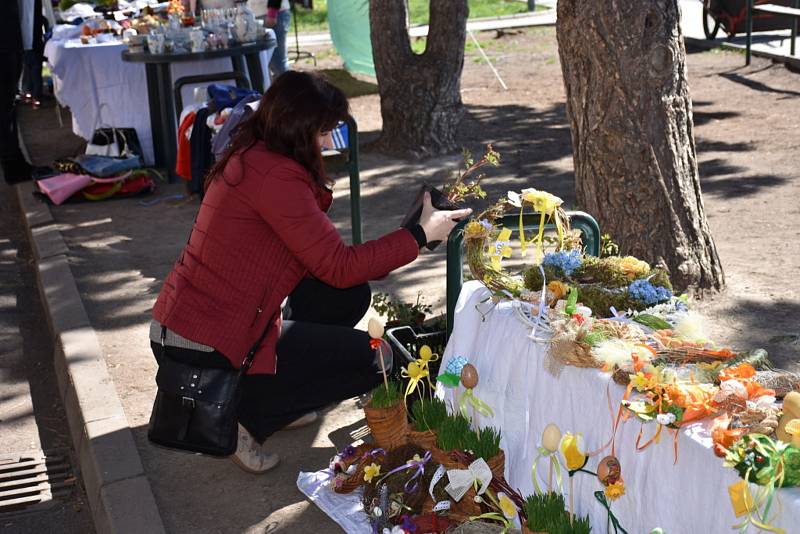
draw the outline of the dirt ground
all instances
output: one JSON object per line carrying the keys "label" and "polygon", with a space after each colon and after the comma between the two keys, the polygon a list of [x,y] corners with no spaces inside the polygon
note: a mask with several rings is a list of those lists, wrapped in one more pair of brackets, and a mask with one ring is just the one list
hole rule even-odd
{"label": "dirt ground", "polygon": [[[800,371],[800,344],[795,337],[800,331],[800,291],[794,281],[800,272],[800,168],[798,164],[800,75],[758,57],[746,68],[742,53],[688,47],[688,64],[699,169],[706,211],[726,275],[727,290],[697,305],[708,318],[707,330],[713,339],[742,348],[767,347],[775,363]],[[488,142],[503,155],[502,164],[484,184],[490,198],[496,198],[507,190],[531,186],[542,188],[560,196],[576,210],[569,124],[565,114],[565,98],[554,28],[533,28],[519,31],[483,32],[477,38],[509,89],[504,90],[474,46],[468,42],[462,81],[462,95],[468,111],[459,136],[459,143],[476,153]],[[382,127],[377,93],[351,99],[352,110],[368,140],[376,137]],[[318,66],[337,80],[343,75],[338,58],[323,50]],[[362,84],[353,84],[356,95],[369,87]],[[368,154],[365,162],[380,161],[378,154]],[[428,162],[432,175],[439,162]]]}
{"label": "dirt ground", "polygon": [[[151,308],[162,282],[185,241],[199,203],[140,205],[138,199],[70,204],[52,209],[70,249],[70,265],[101,344],[169,531],[178,532],[337,532],[337,528],[293,487],[298,470],[319,470],[363,423],[352,401],[342,403],[311,428],[270,438],[274,447],[282,453],[283,464],[268,477],[253,477],[240,472],[227,462],[155,449],[147,444],[145,430],[154,392],[155,365],[146,340]],[[800,261],[800,168],[797,164],[800,76],[759,58],[747,69],[741,54],[713,51],[690,53],[688,60],[700,171],[707,213],[726,274],[727,290],[697,306],[709,319],[711,337],[740,348],[765,347],[779,364],[800,371],[800,345],[769,340],[799,332],[800,294],[795,281]],[[458,142],[476,153],[489,142],[502,154],[503,164],[484,183],[491,199],[511,189],[534,187],[554,192],[575,208],[569,124],[565,116],[564,95],[553,27],[505,33],[485,32],[478,36],[509,89],[505,92],[473,47],[469,45],[461,84],[467,111]],[[365,238],[374,238],[396,227],[423,180],[440,183],[442,171],[458,163],[459,155],[423,161],[400,161],[365,149],[361,162],[362,204]],[[421,291],[439,313],[444,307],[444,255],[441,249],[373,284],[373,290],[388,292],[409,302]],[[53,107],[21,113],[25,138],[39,165],[76,151],[66,115],[64,128],[55,128]],[[356,81],[341,70],[341,62],[328,50],[318,50],[319,68],[356,95],[350,102],[365,142],[375,139],[381,126],[375,83]],[[344,236],[349,236],[347,179],[340,179],[331,216]],[[163,196],[182,191],[181,183],[161,188]],[[200,487],[205,497],[183,490]]]}

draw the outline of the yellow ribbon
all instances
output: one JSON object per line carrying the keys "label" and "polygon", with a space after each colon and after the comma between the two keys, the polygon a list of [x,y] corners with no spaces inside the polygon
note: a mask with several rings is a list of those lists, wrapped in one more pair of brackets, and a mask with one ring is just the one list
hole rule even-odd
{"label": "yellow ribbon", "polygon": [[493,410],[483,401],[474,395],[473,389],[469,388],[465,390],[465,391],[460,400],[460,411],[465,418],[468,418],[467,409],[470,404],[474,410],[485,417],[494,416]]}
{"label": "yellow ribbon", "polygon": [[404,396],[404,403],[406,403],[406,398],[414,392],[419,385],[420,393],[424,385],[423,379],[429,376],[429,370],[421,365],[418,360],[408,364],[408,368],[404,367],[401,370],[401,377],[409,379]]}
{"label": "yellow ribbon", "polygon": [[432,362],[438,361],[440,357],[438,353],[433,353],[431,349],[428,345],[423,345],[419,351],[419,357],[416,361],[419,365],[422,371],[427,372],[427,379],[429,386],[433,389],[433,384],[430,377],[429,364]]}
{"label": "yellow ribbon", "polygon": [[[541,494],[545,493],[539,485],[537,474],[537,466],[539,461],[542,457],[549,458],[550,463],[555,474],[557,488],[558,487],[560,491],[562,487],[562,481],[561,466],[557,456],[557,451],[549,451],[543,447],[539,447],[538,450],[539,453],[533,463],[531,474],[534,487],[537,493]],[[548,491],[552,491],[552,488],[548,488]]]}

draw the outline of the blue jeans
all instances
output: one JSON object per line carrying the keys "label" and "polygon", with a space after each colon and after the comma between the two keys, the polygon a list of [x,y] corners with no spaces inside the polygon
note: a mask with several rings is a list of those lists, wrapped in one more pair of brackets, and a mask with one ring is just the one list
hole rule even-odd
{"label": "blue jeans", "polygon": [[288,33],[291,20],[291,12],[288,10],[281,10],[278,14],[276,25],[273,28],[276,36],[277,44],[269,64],[274,78],[290,69],[288,58],[288,53],[286,43]]}

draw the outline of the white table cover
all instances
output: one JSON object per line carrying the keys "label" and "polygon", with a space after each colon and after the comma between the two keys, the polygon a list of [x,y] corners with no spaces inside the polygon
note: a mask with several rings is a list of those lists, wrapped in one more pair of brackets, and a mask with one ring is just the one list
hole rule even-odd
{"label": "white table cover", "polygon": [[[128,47],[117,41],[84,45],[77,39],[51,40],[46,44],[45,53],[52,70],[55,96],[60,104],[70,108],[73,121],[73,132],[88,141],[98,124],[116,127],[131,127],[136,129],[147,164],[153,164],[153,146],[145,68],[144,64],[123,62],[120,53]],[[171,68],[173,82],[183,76],[232,71],[230,57],[198,61],[172,63]],[[261,51],[261,60],[265,89],[270,83],[268,64],[274,49]],[[184,104],[192,103],[192,90],[194,86],[184,86],[182,93]]]}
{"label": "white table cover", "polygon": [[[608,405],[608,390],[615,412],[625,391],[600,370],[566,367],[558,379],[549,373],[543,367],[546,344],[529,340],[530,330],[517,316],[508,302],[502,303],[484,317],[488,291],[481,283],[473,281],[464,285],[456,309],[454,329],[442,360],[442,373],[453,356],[464,356],[478,369],[480,382],[473,392],[494,410],[495,417],[476,417],[479,425],[499,427],[502,431],[501,447],[506,451],[506,479],[525,496],[534,492],[530,471],[543,430],[548,423],[556,423],[562,431],[583,432],[588,450],[597,450],[609,440],[612,430],[612,417]],[[631,418],[619,428],[616,438],[616,454],[620,460],[627,493],[612,504],[612,509],[623,527],[631,534],[646,533],[659,526],[668,534],[707,534],[732,532],[731,527],[741,521],[733,515],[727,487],[739,480],[736,470],[723,467],[722,460],[712,453],[709,420],[690,425],[680,432],[678,464],[673,466],[673,438],[665,432],[661,440],[638,453],[634,444],[641,424]],[[575,511],[581,515],[589,515],[594,532],[606,532],[607,514],[592,494],[602,488],[595,476],[579,473],[574,477]],[[779,514],[773,525],[784,528],[787,534],[800,532],[800,488],[778,490],[773,510]],[[444,388],[446,401],[450,404],[464,389]],[[587,469],[593,470],[607,451],[588,461]],[[539,467],[540,481],[547,476],[547,462],[542,460]],[[656,428],[653,423],[645,428],[645,435],[650,437]]]}

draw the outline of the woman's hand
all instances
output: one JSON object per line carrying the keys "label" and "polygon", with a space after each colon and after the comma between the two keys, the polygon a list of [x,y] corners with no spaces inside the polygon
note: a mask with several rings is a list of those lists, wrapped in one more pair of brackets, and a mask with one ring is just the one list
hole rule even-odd
{"label": "woman's hand", "polygon": [[470,208],[450,211],[437,210],[432,206],[430,193],[426,191],[424,195],[422,213],[420,219],[420,224],[425,232],[426,238],[429,243],[436,241],[445,241],[453,228],[456,224],[457,220],[470,215],[472,211]]}

